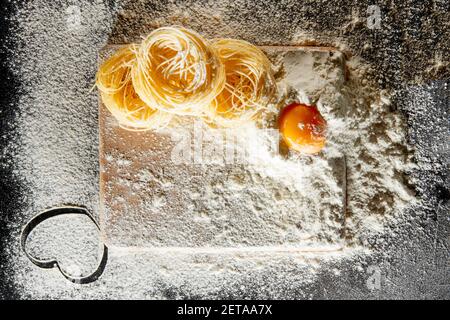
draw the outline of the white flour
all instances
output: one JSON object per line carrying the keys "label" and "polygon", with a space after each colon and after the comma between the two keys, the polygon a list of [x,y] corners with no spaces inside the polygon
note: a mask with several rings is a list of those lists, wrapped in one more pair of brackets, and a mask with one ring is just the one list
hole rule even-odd
{"label": "white flour", "polygon": [[[250,297],[261,296],[293,298],[303,295],[314,282],[317,272],[344,261],[351,255],[369,254],[367,239],[375,233],[382,232],[385,224],[395,222],[405,206],[415,200],[406,186],[404,173],[411,169],[411,157],[405,141],[405,125],[400,115],[391,111],[388,92],[380,91],[369,79],[367,66],[357,58],[347,60],[348,72],[348,83],[332,83],[341,87],[344,94],[339,98],[326,91],[320,92],[319,106],[337,98],[346,106],[346,128],[336,138],[335,143],[345,147],[348,170],[348,215],[346,221],[346,240],[349,247],[360,248],[325,255],[309,254],[296,255],[258,254],[196,255],[190,252],[170,254],[154,253],[143,255],[123,255],[119,252],[113,253],[104,275],[95,283],[85,286],[74,285],[64,280],[57,270],[42,270],[32,265],[20,252],[17,238],[11,239],[11,277],[24,297],[82,297],[87,298],[122,297],[135,298],[218,297],[231,296]],[[18,28],[15,37],[18,47],[11,65],[22,83],[24,92],[18,105],[20,109],[16,139],[11,142],[16,161],[15,174],[30,192],[25,199],[28,209],[12,225],[17,229],[39,210],[63,203],[83,204],[98,215],[98,162],[97,95],[89,92],[96,69],[97,53],[107,43],[109,33],[120,25],[113,26],[118,8],[110,9],[100,0],[79,4],[74,2],[81,12],[81,23],[72,15],[78,10],[61,8],[46,1],[31,1],[17,15]],[[160,24],[183,23],[209,36],[236,36],[232,30],[240,30],[237,26],[224,27],[220,2],[207,11],[198,5],[175,10],[170,7],[165,14],[149,11],[146,28],[152,28]],[[85,232],[83,222],[65,223],[55,221],[62,238],[67,234],[78,234],[88,246],[79,245],[70,247],[55,244],[48,250],[53,254],[79,256],[92,254],[97,238],[92,232]],[[37,241],[52,242],[55,234],[42,231],[32,239],[31,245],[39,248]],[[262,30],[256,29],[253,41],[260,43],[270,42]],[[204,23],[208,15],[213,17],[214,31],[206,30]],[[333,115],[343,111],[331,109],[327,115],[329,122],[333,123]],[[130,38],[116,36],[112,41],[121,42]],[[126,19],[132,10],[118,14]],[[196,8],[198,14],[184,16]],[[132,37],[141,31],[128,30]],[[293,38],[298,29],[289,30]],[[337,121],[333,126],[338,130],[340,125]],[[361,268],[357,261],[352,268]],[[121,159],[121,165],[126,165],[126,159]],[[328,70],[320,70],[326,76]],[[340,277],[336,271],[332,277]],[[306,83],[305,92],[310,89]],[[143,21],[136,19],[143,26]]]}

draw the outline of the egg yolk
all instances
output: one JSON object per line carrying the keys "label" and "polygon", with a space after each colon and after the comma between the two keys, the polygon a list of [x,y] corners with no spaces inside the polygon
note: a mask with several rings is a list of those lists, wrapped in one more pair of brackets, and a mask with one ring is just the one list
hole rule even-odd
{"label": "egg yolk", "polygon": [[326,122],[319,112],[316,106],[309,106],[297,103],[292,103],[282,110],[279,120],[279,129],[284,140],[288,147],[302,153],[313,154],[320,152],[324,147],[326,140]]}

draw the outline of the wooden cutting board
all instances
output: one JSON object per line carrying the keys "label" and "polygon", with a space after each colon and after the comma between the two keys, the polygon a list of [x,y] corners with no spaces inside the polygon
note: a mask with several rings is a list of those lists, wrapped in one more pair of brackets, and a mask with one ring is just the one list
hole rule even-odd
{"label": "wooden cutting board", "polygon": [[[219,130],[200,126],[194,121],[185,123],[182,127],[171,128],[162,132],[132,132],[121,129],[99,98],[100,222],[102,236],[107,246],[132,250],[185,249],[203,251],[241,250],[258,251],[328,251],[343,249],[345,233],[346,167],[344,153],[326,151],[319,156],[323,163],[321,175],[332,178],[332,187],[308,180],[308,165],[301,164],[305,183],[318,185],[318,190],[308,193],[286,185],[285,181],[264,174],[265,170],[242,162],[219,163],[214,159],[196,161],[195,150],[185,158],[193,161],[174,161],[174,150],[179,149],[183,139],[192,145],[196,134],[212,137],[227,136]],[[285,78],[282,82],[306,88],[305,95],[313,87],[315,93],[338,86],[333,79],[345,79],[345,62],[342,54],[332,48],[304,47],[261,47],[280,67],[279,73]],[[202,150],[217,149],[217,138],[201,140]],[[328,194],[340,200],[326,207],[320,198]],[[119,46],[107,46],[100,54],[100,62]],[[240,131],[234,134],[236,139],[249,140],[246,136],[240,138]],[[325,68],[316,68],[320,63],[327,64]]]}

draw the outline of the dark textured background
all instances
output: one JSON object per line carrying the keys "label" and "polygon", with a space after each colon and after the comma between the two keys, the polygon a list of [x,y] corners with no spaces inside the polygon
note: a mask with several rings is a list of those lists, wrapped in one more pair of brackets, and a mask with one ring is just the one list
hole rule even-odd
{"label": "dark textured background", "polygon": [[0,150],[2,150],[0,157],[0,246],[1,253],[0,256],[0,297],[9,298],[17,298],[15,293],[14,286],[11,282],[6,268],[4,267],[7,263],[6,242],[9,239],[8,234],[7,221],[11,220],[13,216],[20,213],[20,205],[18,197],[14,196],[21,192],[20,186],[14,179],[11,170],[11,166],[7,165],[7,161],[11,160],[11,156],[7,153],[5,149],[11,137],[11,133],[14,129],[14,121],[17,110],[14,106],[17,102],[17,98],[19,85],[6,64],[6,60],[10,50],[14,49],[6,43],[8,36],[11,31],[12,23],[9,19],[14,13],[14,8],[8,1],[2,1],[0,7],[1,7],[0,22],[0,122]]}
{"label": "dark textured background", "polygon": [[[343,276],[337,280],[325,272],[318,274],[318,280],[305,289],[311,298],[409,298],[450,299],[450,259],[449,170],[449,65],[433,68],[433,58],[439,53],[448,64],[450,36],[449,1],[305,1],[229,1],[227,11],[239,13],[237,18],[242,22],[242,38],[253,41],[251,30],[264,31],[265,39],[256,39],[259,44],[286,44],[292,42],[289,31],[292,25],[299,25],[321,44],[333,43],[333,39],[343,38],[349,46],[349,53],[361,56],[374,67],[374,74],[381,87],[396,90],[394,103],[407,118],[409,142],[415,147],[415,159],[419,166],[411,173],[418,180],[415,186],[420,202],[409,210],[410,221],[402,226],[392,225],[396,237],[386,236],[369,239],[375,253],[364,263],[379,266],[383,275],[383,291],[369,291],[361,274],[351,272],[351,262],[345,261],[334,267],[342,271]],[[14,45],[6,40],[15,21],[8,21],[16,7],[2,0],[0,14],[0,52],[1,56],[0,73],[0,186],[0,249],[5,250],[10,231],[7,227],[7,222],[12,221],[21,213],[20,193],[26,192],[21,185],[14,181],[9,161],[15,161],[6,147],[14,132],[20,84],[15,81],[5,62],[7,56],[14,51]],[[145,12],[151,12],[156,17],[165,11],[164,1],[144,1],[142,5],[130,0],[124,9],[135,14],[133,19],[120,15],[110,36],[111,42],[121,42],[136,38],[139,34],[127,34],[131,30],[137,30],[141,34],[154,27],[149,24]],[[371,4],[378,4],[382,11],[382,27],[380,31],[367,29],[365,19],[352,21],[352,16],[364,16],[367,8]],[[18,296],[4,266],[8,257],[7,252],[1,254],[0,282],[0,296],[4,298],[14,298]],[[237,298],[242,297],[261,297],[260,287],[262,279],[250,279],[245,293],[235,290],[222,292],[221,297]],[[171,288],[167,293],[167,297],[180,297],[193,298],[180,288]],[[410,95],[411,91],[430,94],[431,102],[424,102]],[[205,24],[208,34],[221,34],[223,30],[213,30]],[[441,148],[435,148],[436,142],[440,142]],[[143,26],[131,29],[130,25]],[[296,296],[295,291],[288,296]]]}

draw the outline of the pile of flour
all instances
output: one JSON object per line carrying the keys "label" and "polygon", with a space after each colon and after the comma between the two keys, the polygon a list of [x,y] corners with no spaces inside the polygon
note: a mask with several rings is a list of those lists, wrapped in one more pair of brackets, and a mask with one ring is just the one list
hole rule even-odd
{"label": "pile of flour", "polygon": [[[347,192],[346,243],[349,248],[359,248],[325,255],[308,254],[283,256],[273,255],[196,255],[189,252],[170,255],[155,253],[145,255],[112,253],[106,272],[98,282],[85,286],[74,285],[64,280],[57,270],[42,270],[32,265],[20,251],[18,236],[21,226],[38,211],[58,204],[69,203],[86,205],[97,217],[98,203],[98,146],[97,95],[90,91],[97,67],[97,53],[106,43],[128,41],[141,32],[142,25],[149,29],[165,24],[178,23],[197,29],[208,37],[218,36],[218,29],[226,36],[241,36],[234,33],[237,27],[223,22],[230,19],[221,3],[204,9],[199,3],[189,9],[177,4],[163,5],[158,2],[150,9],[143,0],[132,5],[126,1],[116,4],[101,0],[80,3],[67,1],[64,5],[38,0],[22,5],[15,17],[16,29],[11,41],[15,42],[15,50],[9,64],[23,86],[18,105],[17,131],[8,149],[14,155],[14,175],[29,193],[21,195],[26,206],[23,215],[10,222],[12,233],[9,250],[11,258],[7,267],[20,295],[27,297],[127,297],[131,298],[224,297],[308,297],[307,293],[323,268],[330,270],[350,257],[370,254],[368,238],[383,231],[385,225],[399,221],[405,206],[415,200],[408,186],[407,172],[411,169],[411,154],[405,140],[405,122],[390,103],[389,92],[379,89],[369,76],[374,72],[356,57],[347,58],[348,80],[341,87],[346,120],[345,129],[336,138],[336,143],[345,147],[347,162]],[[77,222],[70,224],[54,221],[60,225],[58,238],[76,232],[90,250],[84,253],[82,244],[71,248],[54,244],[50,251],[52,255],[71,255],[75,257],[92,254],[98,239],[92,231],[83,232],[83,223]],[[56,235],[42,230],[32,240],[31,246],[38,250],[40,240],[51,244]],[[250,40],[258,43],[259,34],[264,45],[270,41],[259,28]],[[207,30],[204,24],[207,15],[213,16],[214,30]],[[318,102],[326,104],[329,93],[323,91]],[[341,110],[330,110],[327,115],[330,122]],[[294,39],[299,29],[286,30]],[[192,12],[197,7],[197,13],[186,18],[184,12]],[[355,261],[351,268],[361,269],[362,265]],[[141,9],[147,10],[143,22]],[[337,270],[331,277],[340,276]]]}

